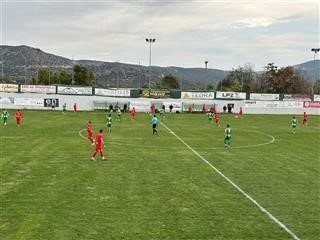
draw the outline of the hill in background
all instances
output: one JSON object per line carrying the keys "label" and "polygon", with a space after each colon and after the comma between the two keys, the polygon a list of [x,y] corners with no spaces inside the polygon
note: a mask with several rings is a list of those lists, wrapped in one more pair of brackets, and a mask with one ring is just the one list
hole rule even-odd
{"label": "hill in background", "polygon": [[[171,74],[177,78],[184,88],[195,89],[202,89],[205,84],[211,84],[215,85],[227,75],[228,71],[216,69],[207,69],[207,74],[204,68],[184,68],[172,66],[173,67],[162,67],[152,66],[150,70],[148,66],[142,66],[117,62],[107,62],[88,60],[81,60],[73,61],[70,59],[44,52],[39,49],[26,46],[1,46],[0,55],[2,63],[3,73],[3,77],[11,79],[19,83],[23,83],[31,79],[36,74],[37,68],[49,68],[53,73],[64,69],[70,73],[74,64],[80,64],[85,65],[88,69],[92,70],[97,80],[98,85],[106,87],[129,87],[136,88],[140,86],[147,86],[149,81],[149,69],[151,73],[151,87],[165,75]],[[314,62],[311,61],[293,66],[304,73],[310,81],[314,82]],[[320,61],[316,60],[316,76],[320,76]]]}

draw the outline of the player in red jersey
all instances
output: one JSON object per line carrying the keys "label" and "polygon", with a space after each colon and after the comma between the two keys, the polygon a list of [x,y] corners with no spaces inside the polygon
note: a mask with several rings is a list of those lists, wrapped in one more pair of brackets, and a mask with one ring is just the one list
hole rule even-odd
{"label": "player in red jersey", "polygon": [[239,112],[238,117],[242,118],[243,116],[243,110],[241,106]]}
{"label": "player in red jersey", "polygon": [[135,118],[135,111],[136,113],[135,107],[133,107],[130,113],[131,117],[131,120],[134,120]]}
{"label": "player in red jersey", "polygon": [[19,109],[18,109],[15,114],[17,126],[20,127],[21,126],[21,122],[22,114]]}
{"label": "player in red jersey", "polygon": [[94,146],[93,135],[93,127],[91,121],[88,121],[87,126],[88,138],[90,141],[92,146],[93,144]]}
{"label": "player in red jersey", "polygon": [[306,112],[304,112],[303,117],[303,126],[307,126],[308,124],[308,117]]}
{"label": "player in red jersey", "polygon": [[95,161],[95,157],[98,152],[99,152],[102,158],[102,160],[106,160],[106,159],[103,152],[104,141],[103,140],[103,135],[102,133],[103,131],[102,128],[96,136],[95,144],[96,146],[95,145],[95,150],[92,155],[91,160],[94,161]]}
{"label": "player in red jersey", "polygon": [[74,103],[73,108],[74,108],[74,112],[77,112],[77,105],[78,104]]}
{"label": "player in red jersey", "polygon": [[220,127],[219,120],[219,113],[216,112],[214,115],[215,122],[217,127]]}
{"label": "player in red jersey", "polygon": [[153,114],[155,113],[155,105],[153,103],[150,107],[150,113]]}

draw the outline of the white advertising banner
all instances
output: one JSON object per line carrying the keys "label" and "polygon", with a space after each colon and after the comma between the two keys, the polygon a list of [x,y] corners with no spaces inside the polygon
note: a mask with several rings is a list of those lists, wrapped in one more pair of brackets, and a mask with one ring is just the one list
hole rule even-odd
{"label": "white advertising banner", "polygon": [[279,100],[280,98],[279,94],[266,94],[254,93],[250,93],[250,100],[268,100],[270,101],[275,100]]}
{"label": "white advertising banner", "polygon": [[244,92],[218,92],[220,91],[216,92],[216,98],[219,99],[244,99],[242,100],[246,99],[246,93]]}
{"label": "white advertising banner", "polygon": [[56,86],[37,85],[36,85],[21,85],[20,88],[20,92],[29,93],[48,93],[52,94],[56,93]]}
{"label": "white advertising banner", "polygon": [[214,92],[181,92],[181,98],[184,99],[203,99],[207,100],[214,99]]}
{"label": "white advertising banner", "polygon": [[302,94],[284,94],[283,102],[284,101],[303,101],[301,102],[306,101],[311,101],[310,95]]}
{"label": "white advertising banner", "polygon": [[18,92],[18,84],[0,84],[0,92]]}
{"label": "white advertising banner", "polygon": [[106,96],[125,97],[130,97],[130,89],[109,89],[95,88],[95,95]]}
{"label": "white advertising banner", "polygon": [[62,94],[79,95],[92,95],[92,87],[82,87],[64,86],[58,86],[58,94]]}
{"label": "white advertising banner", "polygon": [[249,101],[245,101],[245,107],[248,108],[302,108],[303,106],[303,102],[297,101],[257,101],[251,100]]}
{"label": "white advertising banner", "polygon": [[320,101],[320,95],[314,95],[314,101]]}
{"label": "white advertising banner", "polygon": [[44,99],[36,98],[15,98],[14,100],[14,104],[20,106],[44,106]]}
{"label": "white advertising banner", "polygon": [[12,97],[0,97],[0,104],[9,104],[13,105],[14,103],[14,98]]}

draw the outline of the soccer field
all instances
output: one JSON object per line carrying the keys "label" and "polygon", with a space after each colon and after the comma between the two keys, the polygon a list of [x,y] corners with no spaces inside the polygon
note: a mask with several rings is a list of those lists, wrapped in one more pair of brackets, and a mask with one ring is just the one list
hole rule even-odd
{"label": "soccer field", "polygon": [[[22,128],[15,125],[14,111],[10,111],[9,126],[0,126],[1,173],[0,204],[0,240],[31,239],[164,239],[269,239],[320,239],[320,211],[320,116],[309,116],[309,126],[302,127],[302,117],[298,116],[299,123],[296,134],[291,133],[290,124],[291,116],[247,115],[240,119],[227,115],[221,115],[221,128],[209,124],[205,114],[167,114],[158,127],[158,135],[153,137],[149,114],[137,113],[135,121],[131,121],[129,115],[123,115],[121,122],[114,121],[111,135],[106,134],[106,114],[101,112],[69,112],[64,115],[60,112],[23,111]],[[95,134],[100,128],[104,128],[105,153],[108,160],[103,162],[98,154],[96,163],[89,160],[94,148],[86,138],[86,123],[88,119],[92,121]],[[232,127],[232,141],[230,150],[223,147],[224,129],[227,123]]]}

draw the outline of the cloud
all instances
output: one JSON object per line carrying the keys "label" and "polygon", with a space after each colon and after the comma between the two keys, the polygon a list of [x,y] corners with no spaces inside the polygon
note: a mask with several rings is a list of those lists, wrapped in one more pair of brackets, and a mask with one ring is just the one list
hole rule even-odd
{"label": "cloud", "polygon": [[276,22],[276,19],[272,18],[265,18],[262,17],[258,18],[248,18],[240,20],[232,24],[231,23],[231,27],[236,28],[248,28],[263,27],[267,27],[271,25],[275,22]]}
{"label": "cloud", "polygon": [[209,66],[230,69],[251,60],[256,66],[262,66],[270,59],[277,59],[281,65],[294,64],[311,58],[306,50],[318,43],[319,39],[319,3],[311,2],[304,3],[300,2],[286,3],[273,1],[269,3],[263,1],[253,2],[244,2],[234,1],[225,3],[210,1],[163,1],[132,1],[82,2],[11,3],[7,2],[3,3],[3,43],[10,45],[30,45],[58,55],[76,59],[85,58],[101,60],[126,62],[148,64],[149,51],[144,39],[149,36],[157,39],[152,48],[153,64],[164,66],[172,65],[194,67],[203,67],[204,60],[209,60]]}

